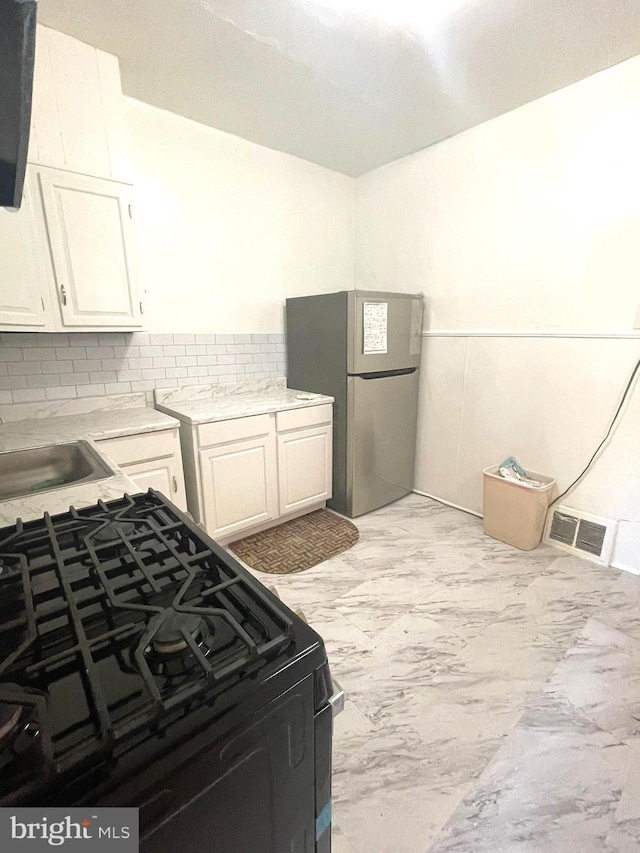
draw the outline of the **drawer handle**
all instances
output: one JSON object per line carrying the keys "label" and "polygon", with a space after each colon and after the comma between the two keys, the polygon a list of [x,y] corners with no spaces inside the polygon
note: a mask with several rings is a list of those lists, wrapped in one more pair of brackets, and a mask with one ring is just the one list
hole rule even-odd
{"label": "drawer handle", "polygon": [[176,476],[174,475],[172,478],[173,489],[174,493],[177,493],[178,489],[178,485]]}

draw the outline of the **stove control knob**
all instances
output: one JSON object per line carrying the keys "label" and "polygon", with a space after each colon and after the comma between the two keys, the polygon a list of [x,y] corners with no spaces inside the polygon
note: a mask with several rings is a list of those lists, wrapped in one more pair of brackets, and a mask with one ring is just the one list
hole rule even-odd
{"label": "stove control knob", "polygon": [[33,748],[39,742],[40,736],[40,728],[36,722],[32,721],[25,724],[15,737],[12,746],[13,750],[16,755],[22,755]]}

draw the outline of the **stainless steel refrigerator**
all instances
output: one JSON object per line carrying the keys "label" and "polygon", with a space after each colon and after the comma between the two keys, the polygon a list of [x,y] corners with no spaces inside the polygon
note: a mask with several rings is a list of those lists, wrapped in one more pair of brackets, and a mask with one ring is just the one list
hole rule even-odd
{"label": "stainless steel refrigerator", "polygon": [[346,291],[330,294],[286,299],[287,383],[290,388],[332,395],[335,399],[333,447],[333,497],[328,506],[350,517],[355,517],[398,499],[413,489],[423,302],[421,295],[360,291]]}

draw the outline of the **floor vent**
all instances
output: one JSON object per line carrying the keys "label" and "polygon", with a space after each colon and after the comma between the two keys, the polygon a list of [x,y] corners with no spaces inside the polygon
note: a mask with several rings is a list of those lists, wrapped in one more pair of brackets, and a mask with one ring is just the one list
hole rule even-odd
{"label": "floor vent", "polygon": [[609,565],[618,526],[617,522],[584,513],[565,507],[557,507],[550,511],[547,520],[544,539],[550,544],[567,551],[605,565]]}

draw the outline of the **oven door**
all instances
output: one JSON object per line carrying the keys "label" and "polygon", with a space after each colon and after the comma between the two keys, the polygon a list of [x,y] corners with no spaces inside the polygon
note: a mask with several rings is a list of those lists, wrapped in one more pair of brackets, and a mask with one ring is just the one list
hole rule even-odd
{"label": "oven door", "polygon": [[313,699],[313,676],[309,676],[275,701],[222,742],[210,744],[133,804],[140,807],[140,853],[294,853],[316,853],[316,751],[327,751],[330,763],[331,740],[316,745]]}

